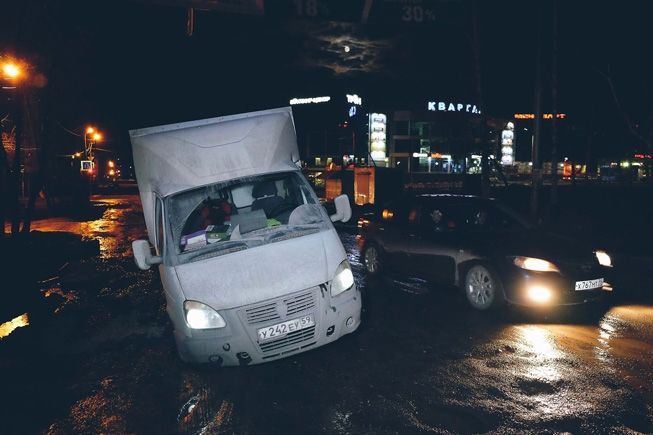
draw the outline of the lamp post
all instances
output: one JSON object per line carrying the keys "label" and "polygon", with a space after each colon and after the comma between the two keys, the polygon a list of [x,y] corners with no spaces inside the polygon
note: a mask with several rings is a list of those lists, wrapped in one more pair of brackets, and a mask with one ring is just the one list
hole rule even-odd
{"label": "lamp post", "polygon": [[95,128],[91,126],[89,126],[85,129],[84,136],[84,151],[85,159],[88,160],[92,160],[92,143],[93,142],[89,141],[89,136],[95,134]]}
{"label": "lamp post", "polygon": [[[18,234],[20,229],[20,220],[18,211],[19,207],[20,176],[21,164],[21,151],[22,123],[20,98],[21,96],[19,84],[25,77],[26,67],[24,63],[13,59],[6,58],[1,60],[1,64],[0,69],[2,73],[2,77],[10,86],[3,86],[3,89],[14,89],[15,93],[14,97],[15,103],[14,122],[15,128],[14,132],[15,138],[14,157],[9,181],[6,192],[8,195],[9,213],[12,220],[11,230],[14,235]],[[0,216],[2,219],[2,232],[4,235],[4,221],[5,216],[4,203],[6,201],[2,200],[3,204]],[[3,149],[3,157],[6,158],[6,156]]]}
{"label": "lamp post", "polygon": [[92,161],[94,157],[93,152],[93,147],[95,144],[103,139],[102,133],[92,126],[87,126],[84,132],[84,149],[85,159]]}

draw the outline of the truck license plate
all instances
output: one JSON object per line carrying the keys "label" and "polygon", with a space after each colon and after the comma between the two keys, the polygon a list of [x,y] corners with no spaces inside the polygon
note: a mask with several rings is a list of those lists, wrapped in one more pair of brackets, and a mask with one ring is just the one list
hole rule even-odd
{"label": "truck license plate", "polygon": [[257,330],[259,341],[263,341],[284,336],[292,332],[311,327],[315,324],[313,315],[307,315],[299,318],[287,321],[266,327]]}

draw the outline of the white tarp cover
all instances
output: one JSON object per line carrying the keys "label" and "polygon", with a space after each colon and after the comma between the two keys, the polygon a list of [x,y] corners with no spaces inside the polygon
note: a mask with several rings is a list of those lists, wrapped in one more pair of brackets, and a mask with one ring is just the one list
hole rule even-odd
{"label": "white tarp cover", "polygon": [[191,188],[247,176],[289,170],[296,170],[299,157],[291,107],[282,108],[134,130],[130,130],[135,169],[147,228],[152,242],[154,231],[154,193],[162,197]]}

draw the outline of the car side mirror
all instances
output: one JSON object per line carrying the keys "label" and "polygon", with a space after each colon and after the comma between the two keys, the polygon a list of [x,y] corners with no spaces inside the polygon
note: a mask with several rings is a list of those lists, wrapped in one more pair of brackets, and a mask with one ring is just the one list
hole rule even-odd
{"label": "car side mirror", "polygon": [[331,221],[334,222],[339,221],[346,222],[350,220],[352,213],[351,207],[348,196],[345,194],[337,196],[334,200],[334,202],[336,209],[336,213],[330,216]]}
{"label": "car side mirror", "polygon": [[132,242],[132,248],[136,264],[139,268],[143,270],[147,270],[153,265],[162,264],[162,257],[152,255],[152,254],[149,242],[146,240],[136,240]]}

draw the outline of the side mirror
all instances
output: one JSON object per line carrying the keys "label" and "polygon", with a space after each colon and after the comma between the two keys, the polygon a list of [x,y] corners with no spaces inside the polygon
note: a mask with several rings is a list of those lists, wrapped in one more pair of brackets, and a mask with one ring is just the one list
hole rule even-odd
{"label": "side mirror", "polygon": [[334,199],[334,203],[336,208],[336,214],[329,216],[332,222],[340,221],[345,222],[349,221],[352,215],[351,207],[348,196],[344,194],[340,195]]}
{"label": "side mirror", "polygon": [[152,265],[156,265],[162,263],[162,257],[152,255],[150,246],[148,240],[136,240],[132,242],[132,247],[135,261],[138,267],[143,270],[148,270]]}

